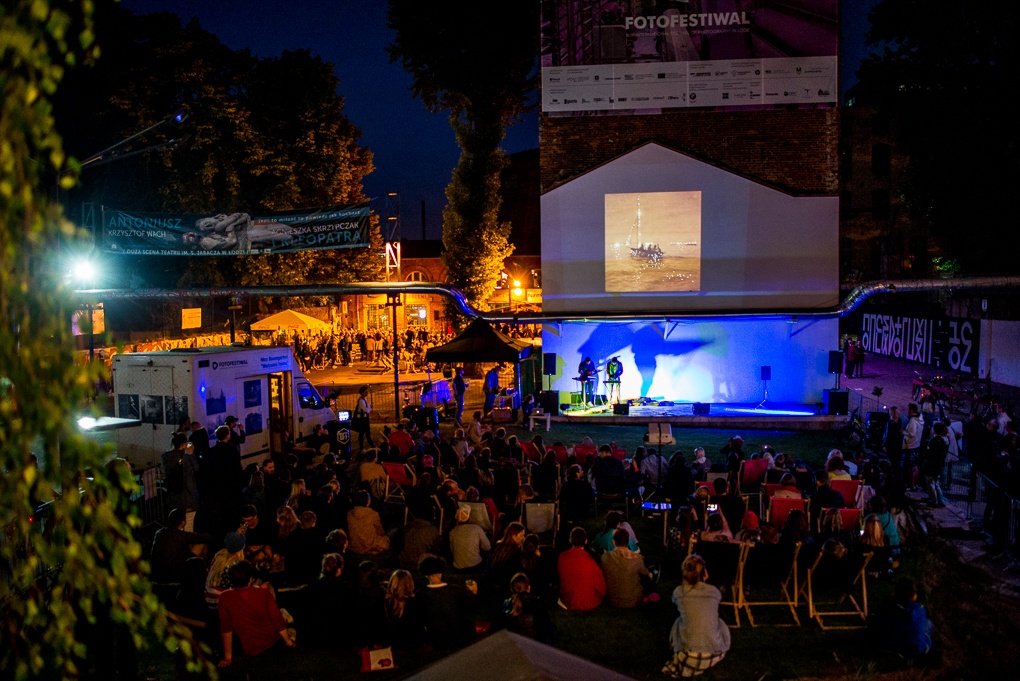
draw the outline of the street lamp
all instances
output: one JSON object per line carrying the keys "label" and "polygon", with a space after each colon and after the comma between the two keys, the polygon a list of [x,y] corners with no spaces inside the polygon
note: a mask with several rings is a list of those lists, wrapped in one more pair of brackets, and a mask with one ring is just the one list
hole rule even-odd
{"label": "street lamp", "polygon": [[[84,258],[72,263],[71,272],[73,279],[81,284],[84,288],[93,288],[97,275],[97,269],[94,263],[88,259]],[[85,303],[88,316],[89,350],[89,358],[90,364],[94,359],[94,315],[95,303],[89,298]]]}

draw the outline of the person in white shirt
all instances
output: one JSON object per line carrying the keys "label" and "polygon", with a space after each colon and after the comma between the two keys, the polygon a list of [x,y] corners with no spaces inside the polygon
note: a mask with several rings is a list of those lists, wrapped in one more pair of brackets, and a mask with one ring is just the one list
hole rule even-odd
{"label": "person in white shirt", "polygon": [[665,476],[668,469],[668,463],[657,452],[655,448],[649,448],[645,457],[640,463],[639,473],[645,477],[648,487],[657,488],[662,480]]}

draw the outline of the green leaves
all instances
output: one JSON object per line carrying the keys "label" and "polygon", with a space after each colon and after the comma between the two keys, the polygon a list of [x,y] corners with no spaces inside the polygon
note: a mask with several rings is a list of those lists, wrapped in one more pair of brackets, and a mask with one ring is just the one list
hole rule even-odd
{"label": "green leaves", "polygon": [[[106,466],[104,450],[79,436],[74,418],[85,412],[98,368],[75,365],[75,345],[69,322],[74,308],[53,255],[78,247],[75,229],[46,195],[57,176],[63,188],[73,185],[74,175],[65,173],[66,156],[55,126],[49,97],[63,78],[63,65],[85,55],[73,51],[91,44],[91,3],[68,0],[56,11],[47,0],[11,0],[0,13],[0,77],[5,95],[0,101],[0,326],[0,472],[1,563],[6,571],[0,583],[0,664],[5,679],[69,678],[92,672],[96,657],[90,645],[102,645],[118,623],[135,634],[167,629],[166,614],[153,596],[141,562],[141,549],[130,533],[137,520],[128,511],[127,493],[135,487],[130,472]],[[190,647],[192,666],[209,665]]]}

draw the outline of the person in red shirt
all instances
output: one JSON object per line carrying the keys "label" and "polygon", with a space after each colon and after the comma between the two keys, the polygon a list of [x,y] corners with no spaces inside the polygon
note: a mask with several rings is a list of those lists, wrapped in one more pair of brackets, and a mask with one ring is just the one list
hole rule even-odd
{"label": "person in red shirt", "polygon": [[578,526],[571,529],[570,540],[572,548],[562,553],[558,560],[558,570],[560,585],[560,603],[568,610],[584,611],[593,609],[600,605],[606,593],[606,583],[601,568],[592,555],[586,550],[587,534],[583,527]]}
{"label": "person in red shirt", "polygon": [[282,642],[291,649],[296,646],[287,629],[287,624],[276,602],[272,589],[252,586],[254,567],[247,561],[239,561],[228,568],[230,579],[233,584],[242,584],[246,586],[229,589],[220,594],[218,607],[224,655],[218,667],[228,667],[233,661],[233,637],[235,632],[240,639],[245,654],[251,656],[262,654]]}
{"label": "person in red shirt", "polygon": [[388,443],[390,447],[398,447],[401,457],[407,457],[414,447],[414,440],[406,430],[406,424],[403,422],[397,424],[396,428],[389,437]]}

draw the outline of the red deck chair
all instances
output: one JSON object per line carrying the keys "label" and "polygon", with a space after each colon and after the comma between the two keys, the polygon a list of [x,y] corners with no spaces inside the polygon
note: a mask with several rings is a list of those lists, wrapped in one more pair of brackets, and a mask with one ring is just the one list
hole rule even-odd
{"label": "red deck chair", "polygon": [[574,447],[574,452],[578,463],[585,467],[589,465],[591,458],[597,455],[597,448],[593,445],[578,445]]}
{"label": "red deck chair", "polygon": [[861,480],[830,480],[829,484],[831,489],[838,492],[843,496],[846,507],[851,508],[857,506],[857,499],[861,484]]}
{"label": "red deck chair", "polygon": [[562,445],[554,445],[546,448],[553,451],[558,464],[563,465],[565,464],[569,456],[567,448]]}
{"label": "red deck chair", "polygon": [[399,463],[384,463],[381,464],[386,471],[387,477],[385,491],[383,501],[387,502],[395,500],[402,502],[406,502],[405,489],[413,487],[415,482],[412,473],[407,465]]}
{"label": "red deck chair", "polygon": [[808,500],[802,499],[773,498],[770,503],[768,516],[769,522],[779,527],[784,526],[790,512],[795,509],[803,510],[806,514],[808,510]]}
{"label": "red deck chair", "polygon": [[528,460],[539,463],[541,459],[537,446],[531,442],[520,442],[526,462]]}
{"label": "red deck chair", "polygon": [[623,461],[627,458],[626,455],[626,450],[619,447],[615,447],[612,452],[612,456],[618,460]]}

